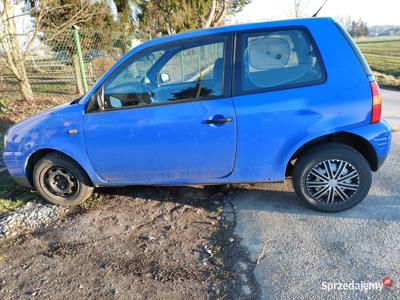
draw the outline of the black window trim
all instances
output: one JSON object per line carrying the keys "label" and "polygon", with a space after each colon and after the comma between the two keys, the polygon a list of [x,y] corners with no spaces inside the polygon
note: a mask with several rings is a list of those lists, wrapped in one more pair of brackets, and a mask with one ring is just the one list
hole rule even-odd
{"label": "black window trim", "polygon": [[111,108],[105,108],[102,110],[96,110],[88,111],[88,107],[91,99],[86,103],[84,113],[97,113],[117,111],[129,109],[136,109],[150,107],[179,104],[188,102],[203,101],[208,101],[232,97],[232,86],[233,66],[232,62],[233,56],[233,44],[234,32],[232,31],[227,32],[212,34],[196,37],[191,37],[163,43],[147,47],[134,54],[128,58],[103,80],[101,85],[90,95],[90,98],[100,90],[106,80],[121,68],[125,66],[144,53],[158,48],[176,45],[189,42],[201,42],[201,41],[218,37],[225,37],[224,58],[223,78],[222,87],[222,95],[198,98],[190,98],[179,100],[159,103],[130,106]]}
{"label": "black window trim", "polygon": [[[234,37],[235,44],[233,56],[234,58],[234,63],[232,75],[232,96],[240,96],[249,94],[253,94],[276,91],[297,88],[310,86],[324,84],[327,80],[328,76],[326,71],[325,64],[322,57],[319,49],[309,29],[305,26],[297,25],[299,26],[289,26],[275,27],[261,28],[246,30],[239,30],[235,32],[235,39]],[[241,47],[238,47],[241,40],[240,36],[247,34],[253,34],[280,31],[289,31],[291,30],[298,30],[303,32],[306,36],[310,42],[316,54],[318,60],[321,66],[322,78],[319,80],[312,81],[304,83],[298,83],[275,86],[276,87],[252,89],[253,90],[245,91],[240,90],[239,76],[241,76],[240,61],[242,60],[237,58],[241,56],[238,52]]]}

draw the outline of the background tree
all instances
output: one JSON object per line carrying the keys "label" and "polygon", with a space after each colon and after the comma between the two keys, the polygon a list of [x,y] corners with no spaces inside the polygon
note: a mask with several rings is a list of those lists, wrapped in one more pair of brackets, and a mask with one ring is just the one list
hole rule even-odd
{"label": "background tree", "polygon": [[171,34],[179,32],[201,28],[205,28],[222,25],[226,16],[230,14],[235,14],[242,10],[251,0],[207,0],[203,1],[189,0],[174,0],[152,1],[141,0],[137,2],[139,29],[143,31],[151,33],[152,35],[163,34]]}
{"label": "background tree", "polygon": [[134,4],[133,0],[111,0],[114,4],[116,9],[117,15],[117,19],[114,25],[117,25],[117,30],[119,33],[114,44],[115,47],[120,48],[122,52],[126,52],[131,46],[131,41],[132,33],[137,27],[133,16],[134,14]]}
{"label": "background tree", "polygon": [[369,30],[366,22],[365,22],[361,19],[360,19],[357,21],[353,20],[349,29],[348,28],[349,34],[353,37],[357,37],[364,36],[368,35]]}
{"label": "background tree", "polygon": [[208,16],[204,22],[204,17],[200,18],[203,29],[204,28],[219,26],[223,24],[224,20],[227,15],[234,15],[241,11],[245,6],[251,2],[251,0],[236,0],[230,1],[228,0],[224,1],[212,0],[211,7],[207,10]]}
{"label": "background tree", "polygon": [[[83,87],[79,71],[79,67],[74,45],[72,42],[71,29],[73,25],[81,25],[88,29],[92,29],[96,34],[86,38],[82,34],[82,44],[91,43],[96,39],[107,40],[103,37],[109,37],[109,32],[110,28],[116,28],[115,24],[110,8],[107,3],[103,1],[77,0],[0,0],[0,60],[1,64],[11,71],[17,82],[24,99],[29,102],[34,101],[34,95],[28,77],[26,67],[26,59],[32,45],[38,38],[44,42],[55,51],[59,51],[63,50],[69,52],[73,58],[77,82],[77,87],[80,93],[83,93]],[[17,25],[22,23],[23,18],[29,20],[30,25],[22,29]]]}
{"label": "background tree", "polygon": [[129,0],[113,0],[114,4],[115,4],[119,23],[121,28],[126,33],[130,32],[134,27],[133,10],[132,6],[132,2]]}
{"label": "background tree", "polygon": [[352,18],[348,16],[346,17],[338,17],[336,18],[339,22],[348,32],[352,37],[357,37],[364,36],[368,35],[369,31],[369,27],[365,21],[361,19],[357,20],[352,19]]}
{"label": "background tree", "polygon": [[105,1],[100,1],[96,2],[88,0],[53,0],[45,7],[41,6],[40,10],[44,9],[48,12],[42,17],[40,21],[35,16],[35,22],[40,22],[41,33],[40,40],[50,47],[54,52],[65,53],[66,58],[72,58],[72,62],[74,66],[75,74],[77,85],[77,89],[80,94],[85,93],[84,89],[79,66],[79,62],[76,50],[76,46],[72,38],[72,26],[80,26],[80,39],[82,47],[87,49],[94,48],[99,48],[99,45],[95,45],[96,41],[102,41],[101,47],[104,49],[110,48],[113,42],[110,33],[110,28],[114,28],[118,27],[114,19],[109,6]]}

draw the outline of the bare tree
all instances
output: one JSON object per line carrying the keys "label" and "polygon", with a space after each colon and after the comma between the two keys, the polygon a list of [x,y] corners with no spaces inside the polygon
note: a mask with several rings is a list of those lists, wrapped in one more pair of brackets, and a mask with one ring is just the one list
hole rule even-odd
{"label": "bare tree", "polygon": [[[106,32],[109,28],[113,28],[115,24],[109,7],[105,2],[96,2],[89,0],[75,0],[65,4],[64,0],[52,0],[45,6],[41,6],[35,16],[34,14],[36,26],[40,27],[41,35],[41,41],[47,46],[55,52],[62,51],[66,51],[68,56],[72,58],[72,62],[75,74],[77,91],[80,94],[85,94],[85,89],[81,74],[80,65],[75,43],[72,43],[71,34],[71,30],[74,25],[78,25],[86,29],[91,30],[97,34],[88,37],[84,35],[80,35],[81,44],[83,45],[92,43],[94,38],[100,38],[104,41],[112,42]],[[36,15],[42,14],[45,10],[45,14],[39,21]]]}
{"label": "bare tree", "polygon": [[205,22],[204,27],[206,28],[211,27],[211,25],[215,17],[216,10],[217,0],[212,0],[212,4],[210,10],[210,12]]}
{"label": "bare tree", "polygon": [[220,25],[227,12],[228,2],[227,0],[218,1],[216,0],[212,0],[212,4],[210,10],[210,12],[205,22],[204,27],[205,28],[212,27]]}
{"label": "bare tree", "polygon": [[232,15],[237,13],[241,11],[245,6],[251,2],[251,0],[212,0],[212,1],[209,13],[206,19],[203,23],[203,28],[213,27],[222,25],[226,16],[230,14]]}
{"label": "bare tree", "polygon": [[348,32],[352,37],[357,37],[364,36],[368,35],[369,31],[369,29],[368,25],[363,19],[355,20],[353,19],[349,16],[345,17],[337,17],[336,19]]}
{"label": "bare tree", "polygon": [[294,18],[300,18],[305,16],[305,12],[308,7],[308,1],[306,0],[290,0],[288,4],[288,13],[289,17]]}
{"label": "bare tree", "polygon": [[[63,39],[66,35],[70,35],[70,31],[73,25],[85,23],[91,20],[96,16],[104,14],[95,3],[89,0],[85,1],[69,2],[49,0],[0,0],[0,64],[5,66],[14,75],[24,99],[29,102],[34,102],[34,97],[27,73],[26,66],[26,60],[34,42],[38,40],[38,33],[45,31],[46,43]],[[28,19],[29,26],[21,30],[18,25],[22,23],[23,18]],[[81,76],[77,74],[77,78],[78,84]],[[52,15],[57,17],[52,19]],[[52,30],[43,30],[47,28]]]}
{"label": "bare tree", "polygon": [[15,77],[25,100],[29,102],[34,102],[34,97],[28,78],[25,66],[25,58],[30,46],[36,35],[36,31],[31,32],[30,36],[25,42],[25,47],[21,46],[21,42],[19,38],[20,35],[17,31],[15,19],[20,16],[15,15],[13,7],[16,3],[11,0],[1,0],[0,12],[1,16],[0,27],[0,59],[3,65],[5,65],[12,73]]}

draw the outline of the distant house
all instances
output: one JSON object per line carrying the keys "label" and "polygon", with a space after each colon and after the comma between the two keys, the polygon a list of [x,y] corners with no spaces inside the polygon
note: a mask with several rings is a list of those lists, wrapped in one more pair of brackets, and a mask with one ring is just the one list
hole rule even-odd
{"label": "distant house", "polygon": [[400,25],[377,25],[369,28],[369,35],[372,36],[400,36]]}

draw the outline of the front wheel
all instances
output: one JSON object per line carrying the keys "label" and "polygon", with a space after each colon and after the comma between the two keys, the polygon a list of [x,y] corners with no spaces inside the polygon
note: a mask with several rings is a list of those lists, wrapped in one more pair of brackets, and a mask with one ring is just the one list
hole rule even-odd
{"label": "front wheel", "polygon": [[42,197],[42,198],[51,203],[64,206],[72,206],[77,205],[83,202],[92,194],[93,188],[88,177],[81,167],[71,159],[58,153],[50,153],[38,161],[34,168],[33,175],[34,184],[36,189]]}
{"label": "front wheel", "polygon": [[353,207],[363,200],[368,194],[371,184],[371,170],[369,165],[365,158],[357,151],[353,148],[343,144],[333,143],[320,145],[315,147],[298,159],[294,167],[293,180],[294,189],[298,196],[312,207],[317,210],[328,212],[339,212]]}

